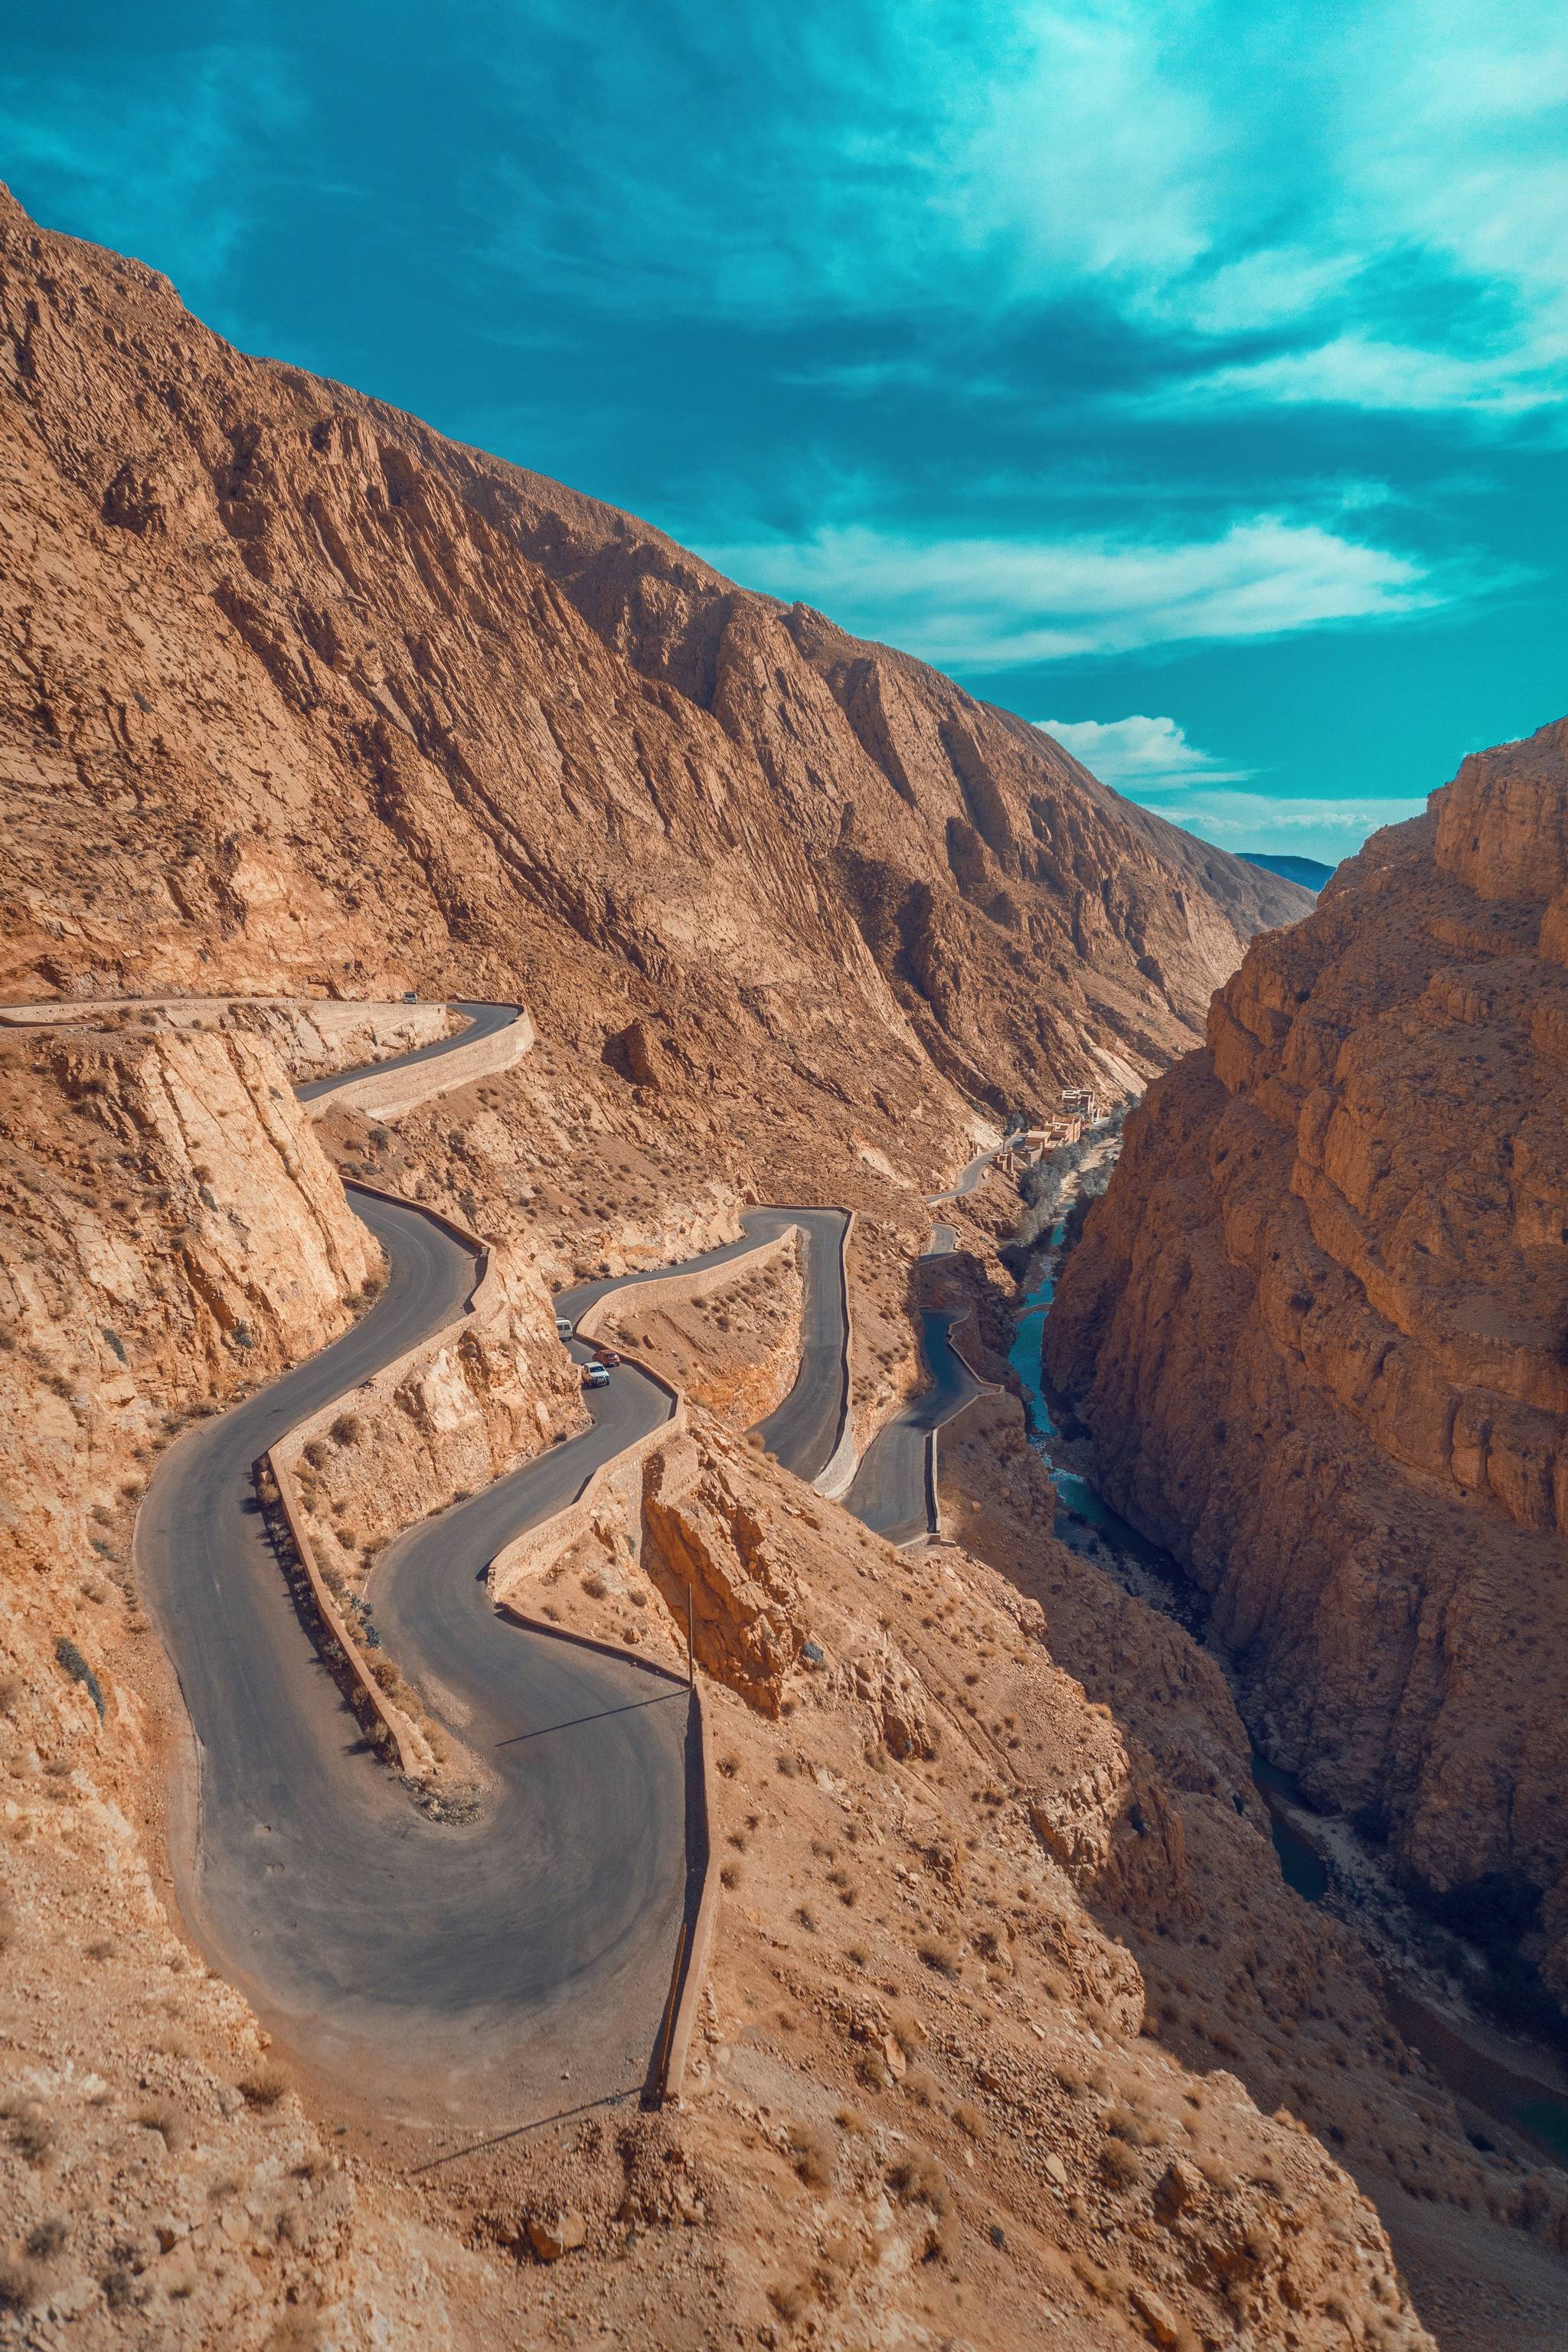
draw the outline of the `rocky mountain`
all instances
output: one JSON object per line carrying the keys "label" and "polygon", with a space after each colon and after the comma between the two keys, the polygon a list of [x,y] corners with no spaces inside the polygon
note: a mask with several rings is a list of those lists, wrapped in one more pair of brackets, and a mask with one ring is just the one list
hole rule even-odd
{"label": "rocky mountain", "polygon": [[1070,1259],[1047,1332],[1047,1371],[1090,1433],[1097,1475],[1116,1507],[1179,1556],[1213,1597],[1213,1630],[1233,1655],[1247,1713],[1269,1755],[1393,1847],[1451,1919],[1534,1968],[1559,2001],[1568,1995],[1568,1803],[1562,1731],[1568,1656],[1568,720],[1469,760],[1421,818],[1377,835],[1336,877],[1307,922],[1258,943],[1212,1007],[1206,1045],[1156,1085],[1128,1123],[1123,1160]]}
{"label": "rocky mountain", "polygon": [[1315,859],[1288,854],[1243,852],[1238,854],[1244,863],[1297,883],[1312,893],[1320,891],[1336,868]]}
{"label": "rocky mountain", "polygon": [[1299,917],[1304,896],[1117,798],[1031,726],[975,701],[919,662],[847,636],[813,610],[743,592],[646,524],[444,438],[344,387],[239,353],[187,315],[168,282],[134,262],[37,228],[7,196],[0,204],[1,710],[11,809],[0,988],[9,998],[125,989],[155,962],[163,987],[359,995],[525,992],[552,1036],[644,1066],[668,1053],[723,1092],[734,1069],[765,1068],[774,1092],[825,1091],[875,1111],[872,1072],[888,1096],[1028,1101],[1071,1076],[1131,1086],[1193,1040],[1209,995],[1258,929]]}

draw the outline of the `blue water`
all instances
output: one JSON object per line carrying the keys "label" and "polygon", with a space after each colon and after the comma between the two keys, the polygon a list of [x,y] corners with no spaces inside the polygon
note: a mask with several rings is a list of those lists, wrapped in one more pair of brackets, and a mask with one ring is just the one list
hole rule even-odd
{"label": "blue water", "polygon": [[1047,1253],[1041,1258],[1035,1286],[1024,1294],[1007,1360],[1019,1377],[1027,1399],[1031,1441],[1046,1464],[1062,1507],[1173,1590],[1173,1612],[1186,1625],[1198,1614],[1197,1597],[1178,1563],[1113,1510],[1088,1480],[1058,1465],[1054,1454],[1055,1430],[1042,1381],[1041,1344],[1043,1319],[1054,1298],[1054,1267],[1065,1228],[1059,1222],[1052,1231]]}

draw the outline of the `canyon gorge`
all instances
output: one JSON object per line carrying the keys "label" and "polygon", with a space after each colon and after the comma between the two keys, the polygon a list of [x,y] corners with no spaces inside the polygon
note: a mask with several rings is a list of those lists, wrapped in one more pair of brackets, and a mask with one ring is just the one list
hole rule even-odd
{"label": "canyon gorge", "polygon": [[[1521,2000],[1568,1996],[1555,1573],[1563,1559],[1568,727],[1470,761],[1426,819],[1374,839],[1318,900],[1120,799],[1037,729],[813,611],[740,589],[649,526],[208,332],[144,266],[42,230],[0,194],[0,710],[8,822],[0,929],[0,1412],[8,1465],[0,1532],[0,2340],[265,2352],[570,2346],[1325,2352],[1562,2341],[1568,2182],[1529,2137],[1489,2126],[1398,2032],[1373,1945],[1282,1878],[1250,1742],[1385,1847],[1461,1926],[1500,1920]],[[475,1996],[384,2053],[396,2093],[336,2058],[322,2020],[203,1917],[201,1870],[226,1740],[266,1682],[203,1714],[192,1628],[271,1608],[329,1780],[391,1858],[375,1984],[416,2011],[409,1925],[424,1876],[497,1875],[507,1791],[579,1777],[534,1742],[640,1737],[588,1709],[506,1731],[420,1654],[417,1621],[443,1546],[512,1684],[548,1651],[629,1717],[694,1688],[693,1729],[595,1754],[675,1759],[662,1829],[682,1849],[644,2069],[629,2004],[595,2011],[596,1952],[556,1988],[527,2085],[487,2066],[495,1950],[474,1948]],[[1202,1640],[1129,1588],[1061,1503],[1016,1369],[1017,1181],[992,1161],[1010,1113],[1037,1122],[1072,1086],[1133,1110],[1106,1196],[1072,1222],[1045,1351],[1102,1494],[1202,1589]],[[969,1377],[924,1456],[931,1534],[894,1545],[854,1513],[852,1473],[929,1380],[933,1315]],[[251,1414],[260,1433],[231,1553],[209,1555],[168,1516],[185,1465]],[[571,1493],[570,1451],[595,1434],[588,1342],[668,1409]],[[834,1307],[828,1459],[795,1468],[775,1429],[821,1337]],[[473,1263],[407,1331],[395,1217]],[[268,1792],[241,1857],[258,1916],[303,1900]],[[563,1507],[468,1558],[458,1543],[510,1481],[556,1477]],[[280,1385],[358,1348],[353,1378],[264,1428]],[[540,1837],[555,1903],[592,1874]],[[519,1846],[519,1933],[537,1907]]]}

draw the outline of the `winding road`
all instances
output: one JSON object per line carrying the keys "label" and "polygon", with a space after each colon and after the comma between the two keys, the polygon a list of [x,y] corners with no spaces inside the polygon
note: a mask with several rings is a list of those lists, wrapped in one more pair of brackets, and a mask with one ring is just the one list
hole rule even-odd
{"label": "winding road", "polygon": [[465,1027],[447,1038],[377,1061],[344,1069],[293,1087],[298,1100],[310,1102],[342,1090],[364,1077],[384,1076],[417,1065],[424,1066],[508,1027],[518,1019],[522,1008],[515,1003],[454,1001],[448,1009],[465,1016]]}
{"label": "winding road", "polygon": [[[477,2129],[648,2088],[681,1918],[695,1912],[700,1839],[688,1835],[700,1768],[686,1685],[659,1667],[517,1623],[491,1603],[485,1571],[502,1544],[574,1498],[593,1472],[670,1414],[668,1395],[630,1363],[586,1397],[589,1430],[405,1534],[379,1560],[365,1593],[378,1633],[454,1738],[477,1759],[487,1787],[477,1818],[463,1824],[429,1820],[390,1773],[372,1765],[358,1725],[321,1662],[254,1501],[253,1465],[295,1424],[457,1318],[477,1279],[474,1255],[431,1216],[350,1185],[349,1200],[385,1252],[389,1280],[374,1307],[342,1338],[250,1399],[186,1433],[161,1463],[137,1520],[137,1557],[148,1601],[175,1664],[190,1717],[197,1767],[171,1844],[185,1917],[209,1957],[289,2048],[386,2113]],[[578,1286],[555,1302],[573,1322],[605,1291],[736,1259],[795,1224],[805,1236],[804,1344],[795,1387],[759,1429],[772,1454],[804,1478],[816,1477],[837,1450],[847,1409],[843,1210],[769,1206],[745,1213],[742,1239],[672,1267]],[[945,1342],[946,1315],[925,1316],[932,1387],[872,1444],[848,1507],[898,1542],[926,1531],[926,1433],[974,1383]],[[437,1058],[514,1018],[514,1007],[472,1004],[469,1028],[375,1070]],[[360,1067],[297,1090],[316,1098],[367,1074]]]}

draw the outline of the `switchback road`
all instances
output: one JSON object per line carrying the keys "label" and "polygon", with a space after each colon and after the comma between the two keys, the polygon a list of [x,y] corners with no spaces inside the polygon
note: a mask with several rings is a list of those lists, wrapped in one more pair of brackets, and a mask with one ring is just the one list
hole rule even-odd
{"label": "switchback road", "polygon": [[[380,1560],[366,1591],[379,1636],[485,1777],[484,1801],[470,1822],[434,1822],[369,1756],[356,1723],[321,1664],[254,1503],[253,1465],[296,1423],[455,1319],[477,1278],[472,1253],[418,1209],[350,1189],[350,1200],[385,1251],[389,1281],[372,1310],[338,1341],[258,1394],[185,1434],[160,1465],[137,1522],[142,1583],[179,1674],[195,1738],[200,1791],[173,1856],[183,1905],[206,1951],[291,2048],[384,2109],[476,2126],[641,2089],[653,2059],[680,1916],[689,1906],[687,1827],[692,1735],[684,1686],[658,1668],[517,1624],[491,1606],[485,1570],[501,1545],[575,1497],[593,1472],[669,1414],[667,1394],[630,1364],[586,1397],[592,1428],[405,1534]],[[735,1259],[795,1223],[805,1234],[804,1346],[795,1385],[760,1430],[771,1452],[805,1479],[817,1475],[837,1446],[847,1403],[842,1210],[766,1207],[746,1213],[743,1240],[629,1283]],[[926,1320],[934,1385],[871,1450],[849,1507],[887,1532],[924,1518],[923,1433],[961,1393],[940,1318]],[[563,1293],[556,1307],[573,1321],[615,1282]],[[467,1030],[377,1070],[435,1057],[474,1037]],[[498,1028],[513,1007],[458,1007]],[[363,1074],[353,1070],[299,1090],[319,1097]]]}

